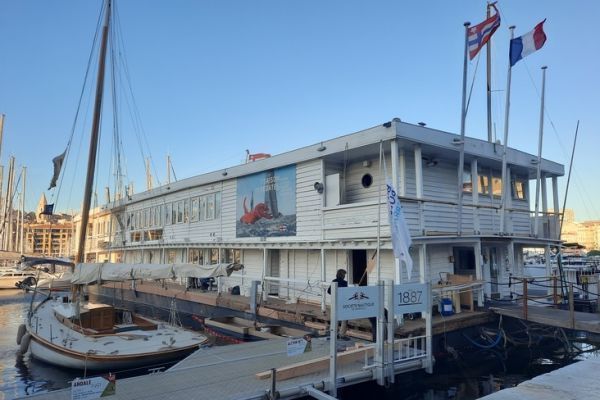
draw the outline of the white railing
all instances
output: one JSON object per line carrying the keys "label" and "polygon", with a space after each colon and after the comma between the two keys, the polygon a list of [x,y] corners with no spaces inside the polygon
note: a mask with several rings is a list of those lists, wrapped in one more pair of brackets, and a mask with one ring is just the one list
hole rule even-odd
{"label": "white railing", "polygon": [[427,358],[427,336],[423,335],[424,336],[418,336],[394,340],[394,363],[417,359]]}

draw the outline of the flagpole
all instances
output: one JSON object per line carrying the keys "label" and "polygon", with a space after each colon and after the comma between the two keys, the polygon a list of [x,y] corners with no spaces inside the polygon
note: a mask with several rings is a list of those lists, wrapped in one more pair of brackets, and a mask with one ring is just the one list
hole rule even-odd
{"label": "flagpole", "polygon": [[541,67],[542,71],[542,80],[541,103],[540,114],[539,137],[538,147],[537,168],[536,186],[535,209],[535,219],[534,234],[536,238],[538,236],[539,214],[538,216],[539,208],[539,201],[541,178],[541,169],[542,147],[543,140],[544,116],[545,87],[547,66]]}
{"label": "flagpole", "polygon": [[376,261],[376,278],[377,284],[379,284],[381,277],[380,247],[381,227],[381,207],[382,195],[381,197],[383,174],[382,170],[383,148],[383,143],[384,142],[380,141],[379,152],[379,173],[378,194],[379,192],[378,201],[378,206],[377,210],[378,214],[377,221],[377,238]]}
{"label": "flagpole", "polygon": [[[491,36],[487,43],[486,54],[486,74],[487,88],[486,92],[487,96],[487,124],[488,138],[488,142],[493,142],[492,133],[492,121],[491,98]],[[488,2],[486,10],[486,18],[489,19],[491,15],[490,10],[492,3]]]}
{"label": "flagpole", "polygon": [[[502,166],[502,203],[500,211],[500,233],[504,233],[505,225],[505,218],[506,198],[509,193],[507,181],[507,145],[509,125],[510,92],[511,86],[511,75],[512,67],[509,59],[508,65],[507,82],[504,129]],[[510,33],[510,40],[514,39],[514,33],[515,25],[509,27]]]}
{"label": "flagpole", "polygon": [[464,22],[465,32],[464,58],[463,69],[462,101],[461,112],[461,124],[460,135],[461,135],[459,160],[458,171],[458,198],[457,221],[457,231],[458,235],[462,235],[462,217],[463,195],[463,181],[464,159],[464,144],[465,136],[466,110],[467,77],[467,67],[468,45],[468,30],[471,22]]}

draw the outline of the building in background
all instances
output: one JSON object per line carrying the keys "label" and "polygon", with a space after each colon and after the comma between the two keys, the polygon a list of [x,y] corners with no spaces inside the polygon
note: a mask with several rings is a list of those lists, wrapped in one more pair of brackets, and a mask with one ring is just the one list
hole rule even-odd
{"label": "building in background", "polygon": [[568,243],[578,243],[584,246],[587,251],[600,249],[600,220],[591,220],[579,222],[575,221],[575,215],[574,211],[570,209],[566,209],[564,213],[564,218],[561,239]]}
{"label": "building in background", "polygon": [[66,214],[47,215],[41,214],[47,204],[44,193],[42,194],[35,212],[26,215],[24,226],[25,236],[25,243],[24,250],[25,254],[53,257],[69,258],[74,254],[73,249],[74,227],[72,217]]}

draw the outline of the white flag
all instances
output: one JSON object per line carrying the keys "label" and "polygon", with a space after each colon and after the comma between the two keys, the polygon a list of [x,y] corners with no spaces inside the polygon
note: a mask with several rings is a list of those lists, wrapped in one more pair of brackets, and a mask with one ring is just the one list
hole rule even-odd
{"label": "white flag", "polygon": [[410,247],[412,243],[411,236],[403,214],[401,206],[395,190],[388,179],[386,183],[387,189],[387,194],[388,214],[391,232],[391,237],[393,250],[395,257],[404,262],[406,266],[408,279],[411,279],[413,266],[413,262],[409,252]]}

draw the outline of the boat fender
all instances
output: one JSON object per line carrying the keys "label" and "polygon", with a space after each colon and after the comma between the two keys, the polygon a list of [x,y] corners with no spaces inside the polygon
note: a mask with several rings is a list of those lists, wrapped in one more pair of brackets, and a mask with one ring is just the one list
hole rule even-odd
{"label": "boat fender", "polygon": [[20,344],[20,350],[21,354],[25,354],[28,351],[31,339],[31,335],[28,333],[26,333],[23,337]]}
{"label": "boat fender", "polygon": [[18,328],[16,340],[17,345],[20,345],[23,337],[26,332],[26,326],[23,324],[21,324]]}

